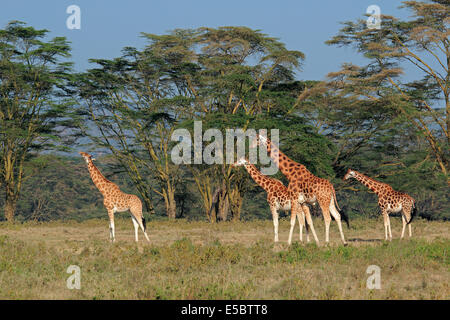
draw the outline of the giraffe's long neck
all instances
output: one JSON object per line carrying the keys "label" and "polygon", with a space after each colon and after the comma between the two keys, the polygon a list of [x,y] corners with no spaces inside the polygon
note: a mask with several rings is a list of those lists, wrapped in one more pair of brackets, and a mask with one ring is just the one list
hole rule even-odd
{"label": "giraffe's long neck", "polygon": [[278,147],[267,138],[266,145],[267,151],[269,154],[271,158],[278,167],[283,174],[290,182],[292,175],[292,170],[289,169],[295,166],[295,167],[304,166],[294,161],[287,156],[282,152],[280,151]]}
{"label": "giraffe's long neck", "polygon": [[353,172],[355,172],[355,176],[354,178],[366,186],[378,195],[382,189],[386,188],[387,185],[383,183],[377,181],[363,174],[356,171]]}
{"label": "giraffe's long neck", "polygon": [[112,183],[104,177],[98,169],[93,163],[92,160],[89,160],[88,165],[88,169],[90,173],[91,178],[93,182],[98,189],[103,194],[104,191],[106,186]]}
{"label": "giraffe's long neck", "polygon": [[267,189],[269,185],[270,179],[270,178],[262,174],[253,164],[247,163],[244,166],[254,181],[259,185],[266,191],[268,191]]}

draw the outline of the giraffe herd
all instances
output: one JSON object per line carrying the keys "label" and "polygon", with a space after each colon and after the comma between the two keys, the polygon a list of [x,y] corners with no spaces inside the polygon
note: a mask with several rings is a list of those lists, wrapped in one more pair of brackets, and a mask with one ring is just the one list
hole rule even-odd
{"label": "giraffe herd", "polygon": [[[319,204],[325,224],[325,243],[329,244],[329,228],[333,216],[338,226],[342,243],[348,245],[342,229],[341,216],[349,227],[348,217],[339,209],[334,188],[330,181],[313,175],[305,166],[291,159],[280,151],[278,147],[265,136],[259,134],[251,145],[251,149],[259,145],[264,147],[272,160],[289,182],[288,188],[279,180],[262,174],[258,169],[245,158],[240,159],[232,165],[233,167],[244,166],[254,181],[267,192],[267,199],[273,219],[274,231],[274,242],[279,242],[278,229],[278,210],[291,211],[290,228],[288,244],[291,244],[294,227],[297,218],[299,225],[299,240],[303,242],[303,225],[306,230],[306,241],[309,242],[308,228],[310,228],[315,241],[319,245],[319,241],[315,231],[308,204]],[[114,212],[130,211],[135,231],[135,241],[138,241],[138,228],[142,230],[147,241],[149,240],[146,230],[145,220],[142,213],[142,204],[139,198],[135,195],[123,193],[118,186],[104,177],[93,163],[92,155],[80,151],[87,164],[92,180],[104,197],[104,205],[107,210],[110,222],[110,238],[113,243],[115,239]],[[379,182],[356,171],[349,169],[343,180],[354,178],[376,193],[378,197],[378,201],[384,221],[385,233],[385,240],[392,240],[392,236],[389,217],[390,213],[401,212],[403,226],[401,239],[408,224],[410,237],[412,236],[411,221],[417,210],[414,199],[407,194],[396,191],[387,184]]]}

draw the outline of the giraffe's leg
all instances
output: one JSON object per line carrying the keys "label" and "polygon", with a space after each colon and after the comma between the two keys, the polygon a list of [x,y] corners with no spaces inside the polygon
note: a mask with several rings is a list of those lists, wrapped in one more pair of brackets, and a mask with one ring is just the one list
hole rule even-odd
{"label": "giraffe's leg", "polygon": [[110,240],[112,242],[114,242],[113,232],[112,221],[110,220],[109,224]]}
{"label": "giraffe's leg", "polygon": [[331,215],[333,216],[336,221],[337,222],[341,238],[342,241],[344,245],[347,245],[347,243],[344,236],[342,228],[341,219],[341,217],[335,206],[333,197],[331,200],[330,207],[329,207]]}
{"label": "giraffe's leg", "polygon": [[108,209],[108,214],[110,221],[109,228],[110,226],[110,239],[114,244],[115,240],[115,232],[114,215],[114,210],[112,209]]}
{"label": "giraffe's leg", "polygon": [[323,220],[325,220],[325,240],[326,244],[329,244],[329,231],[331,220],[331,218],[327,218]]}
{"label": "giraffe's leg", "polygon": [[[405,220],[408,219],[407,221],[411,221],[412,217],[412,212],[414,204],[411,205],[413,206],[410,206],[407,212],[410,214],[406,215],[405,213]],[[412,235],[411,223],[408,224],[409,233],[409,237],[413,236]]]}
{"label": "giraffe's leg", "polygon": [[319,242],[319,241],[314,228],[313,223],[309,209],[306,204],[303,204],[302,208],[304,209],[305,215],[306,220],[308,224],[311,229],[311,231],[313,235],[315,241],[318,246]]}
{"label": "giraffe's leg", "polygon": [[382,213],[384,221],[385,236],[385,240],[388,240],[388,223],[387,216],[388,218],[387,212],[383,211]]}
{"label": "giraffe's leg", "polygon": [[279,241],[278,232],[278,217],[279,219],[278,213],[276,207],[272,206],[271,209],[273,221],[274,229],[274,242],[278,242]]}
{"label": "giraffe's leg", "polygon": [[138,233],[139,223],[137,222],[135,217],[133,215],[131,218],[134,226],[135,236],[135,241],[138,242]]}
{"label": "giraffe's leg", "polygon": [[387,216],[387,220],[389,235],[389,240],[392,241],[392,235],[391,231],[390,218],[388,214]]}
{"label": "giraffe's leg", "polygon": [[147,234],[142,222],[140,224],[141,231],[142,230],[147,241],[148,242],[150,242],[150,240]]}
{"label": "giraffe's leg", "polygon": [[300,242],[303,242],[303,227],[305,224],[305,216],[302,208],[299,204],[297,207],[297,211],[296,215],[299,225],[299,238]]}
{"label": "giraffe's leg", "polygon": [[325,240],[328,245],[329,241],[329,230],[331,219],[329,208],[329,204],[328,199],[324,204],[324,201],[319,202],[322,212],[325,224]]}
{"label": "giraffe's leg", "polygon": [[299,207],[300,210],[299,211],[296,216],[297,216],[300,231],[299,232],[299,238],[300,242],[303,242],[303,227],[305,224],[305,218],[303,210]]}
{"label": "giraffe's leg", "polygon": [[303,223],[305,226],[306,240],[309,244],[310,241],[308,228],[306,224],[305,220],[307,216],[311,216],[310,215],[309,207],[305,204],[302,204],[301,206],[303,213]]}
{"label": "giraffe's leg", "polygon": [[402,214],[402,228],[401,239],[403,239],[406,226],[406,221],[405,216],[406,215]]}
{"label": "giraffe's leg", "polygon": [[298,204],[296,201],[292,201],[291,214],[290,227],[290,231],[288,241],[288,245],[290,245],[292,241],[292,236],[295,224],[296,216],[296,215],[298,211]]}
{"label": "giraffe's leg", "polygon": [[[143,206],[139,205],[136,207],[132,207],[130,210],[134,219],[132,223],[136,222],[141,229],[147,241],[150,242],[149,238],[146,232],[146,229],[143,224],[144,220],[142,212],[142,207]],[[136,231],[137,233],[137,228]],[[137,235],[136,238],[137,240]]]}

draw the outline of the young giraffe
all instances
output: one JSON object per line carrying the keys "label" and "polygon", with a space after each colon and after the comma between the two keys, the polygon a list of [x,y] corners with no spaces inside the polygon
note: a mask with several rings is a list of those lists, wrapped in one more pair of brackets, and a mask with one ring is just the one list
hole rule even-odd
{"label": "young giraffe", "polygon": [[102,194],[104,198],[103,204],[107,210],[110,221],[110,238],[112,242],[115,242],[115,236],[114,213],[130,210],[135,231],[135,241],[138,242],[138,228],[140,227],[143,232],[146,239],[150,241],[146,232],[146,223],[142,213],[142,204],[140,199],[135,195],[123,193],[116,184],[106,179],[92,162],[92,156],[84,152],[79,152],[86,162],[93,182],[98,189]]}
{"label": "young giraffe", "polygon": [[[342,242],[347,245],[342,228],[341,219],[341,215],[338,211],[338,207],[334,187],[328,180],[317,177],[307,170],[305,166],[298,163],[292,160],[279,150],[279,148],[263,135],[259,134],[254,143],[265,146],[271,158],[280,170],[286,177],[289,181],[288,189],[298,201],[294,201],[292,205],[293,210],[296,210],[296,206],[301,205],[305,215],[307,223],[310,227],[316,243],[319,243],[312,221],[309,209],[305,203],[315,204],[319,203],[325,223],[325,241],[329,244],[329,228],[331,220],[330,213],[337,222]],[[342,212],[343,218],[349,227],[348,217]],[[291,235],[295,224],[291,217]],[[291,236],[288,241],[291,243]]]}
{"label": "young giraffe", "polygon": [[[287,188],[279,179],[271,178],[263,174],[252,164],[245,158],[242,158],[232,165],[233,167],[240,166],[244,166],[247,171],[255,182],[267,192],[267,200],[269,204],[272,215],[274,227],[274,241],[278,243],[278,210],[284,210],[286,211],[291,210],[291,196]],[[305,225],[305,217],[300,207],[296,214],[298,220],[300,231],[299,239],[303,242],[303,237],[302,233],[303,229],[303,225]],[[306,237],[309,242],[308,231],[306,227]]]}
{"label": "young giraffe", "polygon": [[396,213],[402,211],[402,218],[403,226],[401,236],[403,239],[406,226],[407,224],[409,227],[409,236],[412,236],[411,224],[410,223],[417,210],[415,204],[415,200],[407,194],[401,192],[395,191],[392,187],[387,184],[379,182],[354,170],[349,169],[343,179],[354,178],[366,186],[378,195],[378,204],[380,207],[384,219],[385,235],[385,240],[388,240],[388,230],[389,232],[389,240],[392,240],[392,236],[389,215],[389,213]]}

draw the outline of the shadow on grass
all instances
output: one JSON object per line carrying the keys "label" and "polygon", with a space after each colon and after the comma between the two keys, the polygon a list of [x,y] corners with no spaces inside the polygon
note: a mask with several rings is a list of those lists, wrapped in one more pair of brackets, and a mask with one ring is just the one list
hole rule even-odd
{"label": "shadow on grass", "polygon": [[384,240],[380,239],[368,239],[356,238],[352,238],[347,240],[349,242],[381,242]]}

